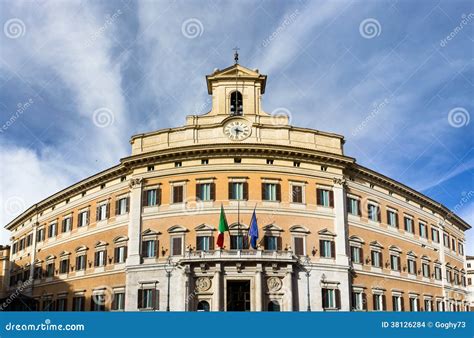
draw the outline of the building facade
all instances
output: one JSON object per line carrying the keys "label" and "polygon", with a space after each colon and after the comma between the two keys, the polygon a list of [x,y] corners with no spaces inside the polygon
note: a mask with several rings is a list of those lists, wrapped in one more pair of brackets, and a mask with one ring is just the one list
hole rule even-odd
{"label": "building facade", "polygon": [[466,262],[467,280],[468,302],[468,306],[469,304],[470,311],[474,311],[474,256],[466,256]]}
{"label": "building facade", "polygon": [[[236,64],[222,70],[216,70],[206,77],[208,93],[212,96],[212,109],[207,114],[188,116],[184,126],[136,135],[131,138],[131,155],[121,159],[119,164],[73,185],[32,206],[5,227],[12,233],[9,268],[5,270],[9,293],[31,280],[23,290],[38,310],[79,311],[125,310],[134,311],[462,311],[468,310],[463,233],[471,227],[444,206],[398,182],[357,164],[355,159],[343,154],[344,138],[339,135],[290,125],[288,115],[270,115],[263,111],[261,101],[268,79],[257,71]],[[229,227],[222,250],[215,245],[221,205],[225,211]],[[247,234],[254,209],[257,215],[259,230],[258,248],[250,248]]]}

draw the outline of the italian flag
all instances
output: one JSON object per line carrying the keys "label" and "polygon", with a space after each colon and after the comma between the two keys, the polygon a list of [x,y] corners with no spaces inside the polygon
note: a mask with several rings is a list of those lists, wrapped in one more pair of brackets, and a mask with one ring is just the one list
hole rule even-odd
{"label": "italian flag", "polygon": [[225,214],[224,209],[222,203],[221,206],[221,210],[219,223],[218,232],[217,246],[221,248],[223,248],[224,244],[224,233],[227,231],[229,231],[228,225]]}

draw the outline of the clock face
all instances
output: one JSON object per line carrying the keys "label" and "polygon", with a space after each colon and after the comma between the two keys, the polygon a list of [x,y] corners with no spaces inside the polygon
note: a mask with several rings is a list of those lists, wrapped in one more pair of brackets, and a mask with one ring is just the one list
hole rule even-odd
{"label": "clock face", "polygon": [[251,129],[249,125],[248,125],[243,121],[239,120],[235,120],[230,122],[225,125],[224,130],[225,135],[230,139],[233,140],[239,141],[244,139],[251,135]]}

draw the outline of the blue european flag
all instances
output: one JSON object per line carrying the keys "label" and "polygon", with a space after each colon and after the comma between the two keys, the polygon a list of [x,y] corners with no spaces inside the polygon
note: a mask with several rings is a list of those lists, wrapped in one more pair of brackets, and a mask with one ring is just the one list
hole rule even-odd
{"label": "blue european flag", "polygon": [[258,233],[258,227],[256,213],[255,208],[254,210],[251,221],[249,230],[250,242],[251,245],[253,249],[257,249],[257,240],[259,236]]}

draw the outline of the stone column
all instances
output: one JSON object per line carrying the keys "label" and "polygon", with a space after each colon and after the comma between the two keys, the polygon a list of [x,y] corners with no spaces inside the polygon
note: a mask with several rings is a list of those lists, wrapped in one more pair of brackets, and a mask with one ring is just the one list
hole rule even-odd
{"label": "stone column", "polygon": [[131,191],[130,196],[130,210],[129,214],[128,235],[129,239],[128,244],[128,256],[126,262],[127,266],[139,265],[141,256],[140,255],[141,224],[141,208],[142,186],[142,178],[138,179],[131,179],[130,186]]}
{"label": "stone column", "polygon": [[263,293],[262,287],[263,289],[262,280],[262,275],[263,273],[262,264],[257,264],[256,268],[255,285],[255,311],[262,311],[263,303],[262,295]]}
{"label": "stone column", "polygon": [[221,264],[217,263],[215,268],[215,272],[213,280],[213,287],[214,291],[213,296],[213,301],[212,310],[215,311],[221,311],[225,310],[221,304],[222,300],[221,299],[222,284],[221,277]]}
{"label": "stone column", "polygon": [[284,293],[283,298],[283,304],[286,304],[286,307],[282,307],[281,310],[284,311],[292,311],[294,310],[293,305],[293,271],[292,265],[288,264],[287,269],[286,275],[283,279],[283,289]]}

